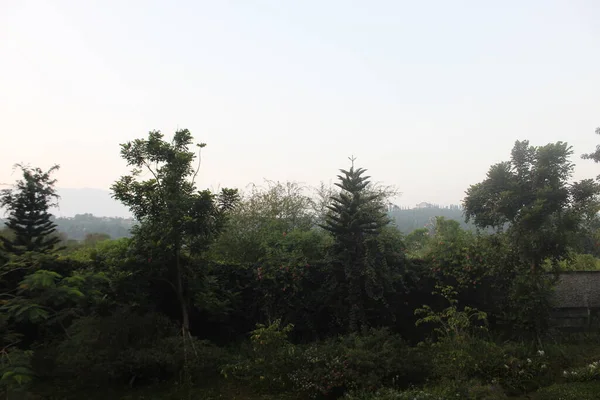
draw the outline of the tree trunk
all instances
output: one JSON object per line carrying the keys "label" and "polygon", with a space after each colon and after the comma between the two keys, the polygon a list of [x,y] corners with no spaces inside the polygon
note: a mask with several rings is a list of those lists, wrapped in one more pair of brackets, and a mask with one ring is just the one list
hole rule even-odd
{"label": "tree trunk", "polygon": [[182,321],[182,335],[186,338],[189,334],[189,312],[186,299],[185,298],[183,284],[183,277],[180,259],[180,252],[178,248],[176,251],[176,287],[178,300],[180,304]]}

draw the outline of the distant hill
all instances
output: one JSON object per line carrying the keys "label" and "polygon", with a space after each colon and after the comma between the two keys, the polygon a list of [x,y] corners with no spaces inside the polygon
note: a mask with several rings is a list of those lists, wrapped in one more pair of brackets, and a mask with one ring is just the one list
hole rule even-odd
{"label": "distant hill", "polygon": [[[102,189],[82,188],[57,188],[57,192],[60,197],[58,201],[58,207],[50,210],[52,214],[58,217],[73,217],[79,214],[92,214],[98,217],[115,217],[128,218],[132,216],[127,207],[111,197],[111,192]],[[0,218],[4,217],[4,210],[0,209]]]}
{"label": "distant hill", "polygon": [[[50,211],[55,215],[59,231],[65,233],[69,239],[82,240],[88,233],[106,233],[113,239],[129,236],[129,231],[135,222],[131,217],[129,210],[117,201],[111,198],[110,192],[106,190],[85,188],[77,189],[62,188],[57,190],[61,197],[59,201],[59,207]],[[423,202],[412,208],[406,208],[390,205],[389,214],[395,224],[403,233],[407,234],[417,229],[426,227],[438,216],[458,221],[464,229],[475,230],[475,226],[465,223],[463,210],[460,206],[454,205],[444,207]],[[3,226],[3,221],[0,217],[0,222]]]}
{"label": "distant hill", "polygon": [[132,215],[127,208],[111,197],[111,193],[107,190],[86,188],[59,188],[57,190],[60,197],[59,202],[59,208],[50,210],[58,217],[73,217],[78,214],[91,214],[98,217],[116,217],[128,218]]}
{"label": "distant hill", "polygon": [[[106,233],[113,239],[129,236],[129,231],[135,222],[132,218],[128,208],[112,198],[108,190],[85,188],[58,188],[57,191],[60,197],[59,202],[59,207],[49,210],[56,217],[55,221],[59,231],[67,235],[68,239],[83,240],[88,233]],[[0,212],[0,229],[4,227],[3,213]]]}
{"label": "distant hill", "polygon": [[86,235],[96,233],[101,233],[109,235],[111,239],[116,239],[130,236],[130,230],[136,222],[131,218],[109,217],[97,217],[91,214],[79,214],[73,217],[61,217],[54,219],[57,226],[57,230],[62,233],[66,234],[68,239],[81,240],[85,239]]}
{"label": "distant hill", "polygon": [[[60,189],[60,208],[51,210],[56,217],[55,221],[59,231],[67,235],[69,239],[82,240],[89,233],[102,233],[107,234],[112,238],[128,237],[130,229],[135,223],[127,209],[119,203],[111,198],[108,191],[97,189]],[[475,230],[475,226],[465,223],[463,209],[456,205],[444,207],[421,202],[416,208],[401,208],[396,206],[390,207],[389,214],[394,223],[403,233],[407,234],[417,229],[424,228],[433,222],[435,217],[439,216],[458,221],[464,229]],[[4,221],[0,217],[0,223],[2,226]]]}
{"label": "distant hill", "polygon": [[[136,221],[131,218],[109,217],[97,217],[90,214],[79,214],[73,217],[59,217],[54,219],[58,232],[66,235],[67,239],[80,240],[85,239],[86,235],[97,233],[109,235],[111,239],[116,239],[130,236],[130,231]],[[4,228],[5,219],[0,218],[0,229]]]}
{"label": "distant hill", "polygon": [[414,208],[402,208],[395,206],[391,207],[389,211],[389,215],[395,223],[399,230],[406,234],[418,229],[427,227],[430,224],[439,216],[458,221],[463,229],[475,230],[475,225],[465,223],[464,211],[461,206],[453,205],[445,207],[425,203],[421,203]]}

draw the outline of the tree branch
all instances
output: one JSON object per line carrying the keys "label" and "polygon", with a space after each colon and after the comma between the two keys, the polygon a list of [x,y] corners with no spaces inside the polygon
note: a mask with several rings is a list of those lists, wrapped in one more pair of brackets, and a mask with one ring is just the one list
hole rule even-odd
{"label": "tree branch", "polygon": [[198,165],[196,170],[192,178],[191,184],[194,185],[196,177],[199,171],[201,164],[201,154],[202,146],[200,146],[198,153]]}

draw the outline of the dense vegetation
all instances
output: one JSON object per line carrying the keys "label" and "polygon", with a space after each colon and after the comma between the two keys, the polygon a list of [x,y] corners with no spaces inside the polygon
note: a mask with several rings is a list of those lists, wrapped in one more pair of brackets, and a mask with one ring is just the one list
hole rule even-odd
{"label": "dense vegetation", "polygon": [[[58,199],[52,172],[20,165],[23,175],[13,189],[1,192],[0,203],[9,213],[0,241],[0,390],[48,399],[111,398],[345,399],[349,400],[424,399],[498,399],[528,395],[540,399],[596,399],[600,390],[600,336],[591,333],[575,335],[558,332],[548,323],[555,272],[564,269],[597,269],[600,185],[593,179],[572,183],[572,149],[562,141],[535,148],[526,141],[516,142],[509,161],[491,166],[485,180],[468,188],[463,205],[449,210],[467,218],[471,225],[433,214],[403,232],[393,222],[402,211],[389,206],[390,189],[373,184],[353,158],[333,188],[321,187],[314,195],[295,183],[272,182],[244,193],[228,188],[216,193],[196,189],[197,157],[206,144],[194,146],[190,131],[180,130],[168,141],[159,131],[121,146],[121,155],[132,172],[114,181],[113,197],[129,207],[136,221],[128,238],[96,227],[73,243],[57,232],[58,221],[47,212]],[[79,216],[74,219],[83,224],[92,216]],[[585,157],[599,161],[598,151]]]}

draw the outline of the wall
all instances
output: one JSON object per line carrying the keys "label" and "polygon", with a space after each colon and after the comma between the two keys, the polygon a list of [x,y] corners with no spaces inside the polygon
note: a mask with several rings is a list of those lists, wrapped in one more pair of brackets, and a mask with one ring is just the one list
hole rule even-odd
{"label": "wall", "polygon": [[554,309],[552,313],[552,324],[558,328],[568,330],[600,330],[600,271],[573,271],[560,273],[552,301],[553,301]]}

